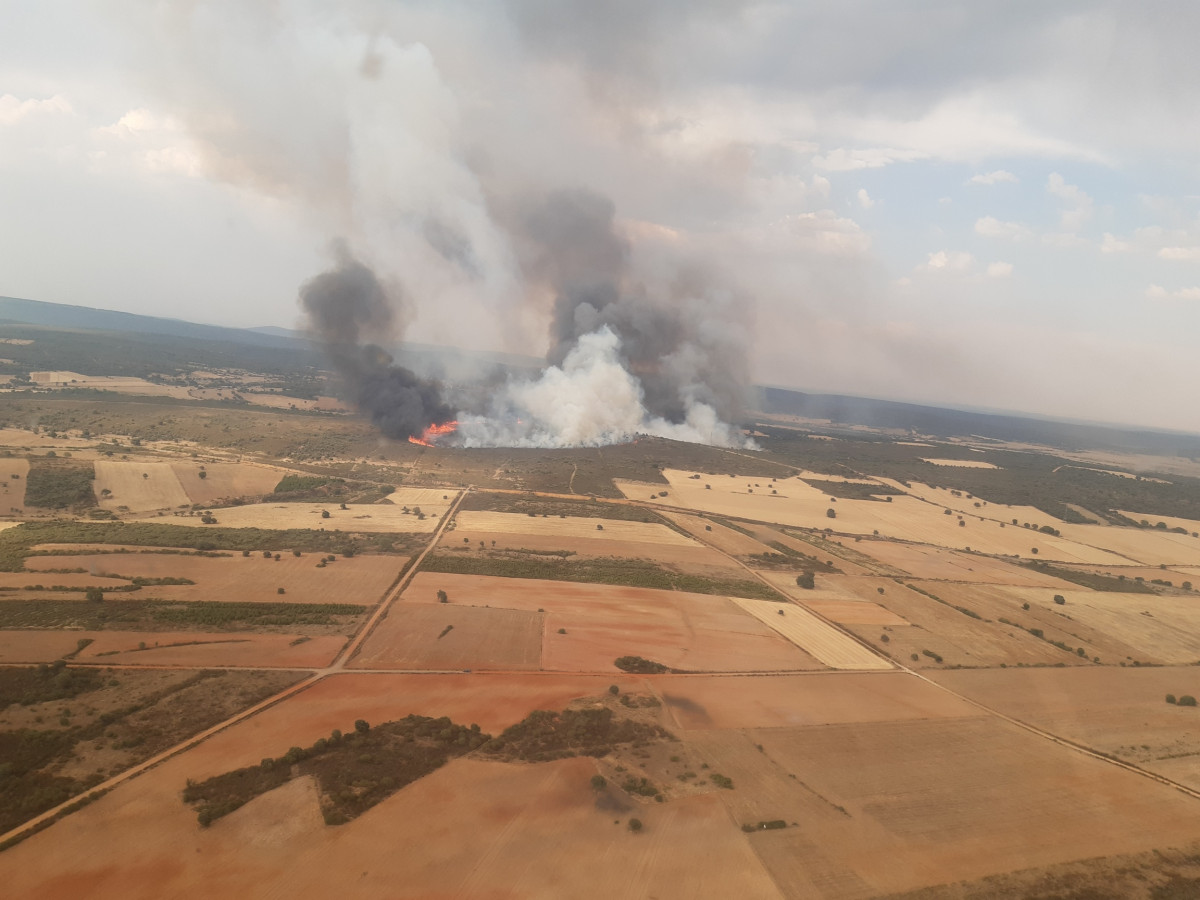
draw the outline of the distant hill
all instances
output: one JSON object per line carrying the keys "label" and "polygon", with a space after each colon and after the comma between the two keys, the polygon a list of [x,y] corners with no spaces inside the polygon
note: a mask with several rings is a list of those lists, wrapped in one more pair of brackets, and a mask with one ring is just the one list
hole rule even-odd
{"label": "distant hill", "polygon": [[180,320],[7,297],[0,297],[0,320],[63,329],[81,329],[129,334],[161,335],[180,338],[211,341],[230,341],[253,346],[285,349],[308,345],[308,341],[301,336],[283,335],[261,330],[243,329],[197,324]]}
{"label": "distant hill", "polygon": [[834,424],[894,429],[941,437],[970,436],[1043,445],[1064,449],[1099,448],[1195,458],[1200,456],[1200,435],[1157,430],[1066,421],[1009,414],[979,412],[828,394],[812,394],[776,387],[761,388],[759,408],[765,413],[783,414],[828,421]]}

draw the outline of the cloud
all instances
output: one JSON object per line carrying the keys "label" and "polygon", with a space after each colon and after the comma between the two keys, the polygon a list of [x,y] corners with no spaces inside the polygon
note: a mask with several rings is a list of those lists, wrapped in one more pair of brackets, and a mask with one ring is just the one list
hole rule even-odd
{"label": "cloud", "polygon": [[859,189],[856,195],[859,205],[864,209],[870,209],[875,205],[875,201],[871,198],[865,189]]}
{"label": "cloud", "polygon": [[62,94],[56,94],[44,100],[30,99],[22,100],[11,94],[7,93],[0,97],[0,126],[9,126],[17,124],[31,115],[44,114],[70,114],[74,112],[71,104]]}
{"label": "cloud", "polygon": [[990,186],[1003,182],[1010,183],[1019,183],[1018,177],[1009,171],[1001,169],[987,173],[977,174],[971,177],[967,183],[972,184]]}
{"label": "cloud", "polygon": [[1094,203],[1091,197],[1076,185],[1068,184],[1060,173],[1054,172],[1049,175],[1046,187],[1047,192],[1061,200],[1065,208],[1061,212],[1060,227],[1062,231],[1070,233],[1078,232],[1092,216]]}
{"label": "cloud", "polygon": [[840,148],[829,151],[826,155],[813,156],[812,165],[816,168],[824,171],[839,172],[883,168],[897,162],[908,162],[927,158],[928,154],[919,150],[909,150],[881,148],[851,149]]}
{"label": "cloud", "polygon": [[1157,284],[1152,284],[1145,291],[1146,298],[1153,300],[1167,300],[1200,301],[1200,287],[1183,288],[1170,291]]}
{"label": "cloud", "polygon": [[1162,247],[1157,253],[1158,258],[1166,260],[1179,261],[1189,261],[1200,260],[1200,247],[1192,246],[1170,246],[1166,247]]}
{"label": "cloud", "polygon": [[927,261],[917,267],[916,271],[935,273],[962,273],[969,272],[974,266],[975,260],[972,254],[962,251],[948,251],[943,250],[930,253]]}
{"label": "cloud", "polygon": [[984,237],[1015,240],[1025,239],[1031,236],[1032,232],[1029,227],[1017,222],[1010,222],[1002,221],[990,216],[986,216],[977,220],[974,227],[975,233]]}
{"label": "cloud", "polygon": [[998,261],[989,264],[986,271],[988,277],[996,279],[1007,278],[1011,276],[1013,271],[1013,264],[1009,262]]}
{"label": "cloud", "polygon": [[1116,238],[1112,233],[1104,233],[1101,246],[1101,252],[1107,254],[1111,254],[1132,252],[1135,248],[1132,242]]}

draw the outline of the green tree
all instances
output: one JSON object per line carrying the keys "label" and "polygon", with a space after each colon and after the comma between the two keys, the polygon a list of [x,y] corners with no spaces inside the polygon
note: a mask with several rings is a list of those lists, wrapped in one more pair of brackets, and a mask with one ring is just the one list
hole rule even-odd
{"label": "green tree", "polygon": [[439,603],[448,603],[448,595],[446,591],[442,590],[438,590],[436,595]]}
{"label": "green tree", "polygon": [[810,590],[815,588],[815,578],[813,573],[807,571],[796,577],[796,583],[800,588]]}

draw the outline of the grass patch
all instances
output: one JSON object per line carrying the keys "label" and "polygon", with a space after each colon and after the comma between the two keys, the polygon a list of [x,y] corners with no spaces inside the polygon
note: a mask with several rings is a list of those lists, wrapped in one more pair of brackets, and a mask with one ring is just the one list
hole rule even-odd
{"label": "grass patch", "polygon": [[474,557],[459,557],[444,552],[427,556],[421,568],[426,571],[453,574],[484,575],[541,580],[554,580],[578,583],[595,583],[771,600],[779,599],[775,591],[760,582],[749,580],[723,580],[673,572],[646,560],[619,559],[614,557],[572,561],[553,561],[541,559],[512,559],[492,556]]}
{"label": "grass patch", "polygon": [[124,600],[97,604],[68,600],[39,599],[35,600],[0,600],[0,629],[66,629],[134,631],[187,630],[248,631],[266,627],[342,626],[351,624],[366,612],[367,607],[345,604],[249,603],[213,601]]}
{"label": "grass patch", "polygon": [[421,545],[428,536],[403,534],[352,534],[304,529],[229,528],[159,524],[150,522],[101,523],[58,520],[51,522],[30,522],[0,532],[0,571],[21,571],[32,547],[45,543],[114,544],[154,547],[188,548],[200,551],[230,550],[331,552],[345,554],[365,551],[410,553]]}

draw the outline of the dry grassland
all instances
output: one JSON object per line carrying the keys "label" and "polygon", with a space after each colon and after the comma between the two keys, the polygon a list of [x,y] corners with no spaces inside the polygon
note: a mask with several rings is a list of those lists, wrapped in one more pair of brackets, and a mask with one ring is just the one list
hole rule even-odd
{"label": "dry grassland", "polygon": [[692,671],[795,671],[822,668],[819,662],[740,610],[732,601],[716,596],[616,586],[419,572],[405,592],[403,602],[435,603],[437,590],[446,590],[450,605],[486,606],[546,613],[541,666],[550,671],[616,672],[612,662],[620,656],[639,655],[671,667]]}
{"label": "dry grassland", "polygon": [[20,513],[24,508],[25,489],[29,468],[28,460],[21,458],[0,459],[0,516],[6,516]]}
{"label": "dry grassland", "polygon": [[[287,552],[277,561],[253,552],[248,558],[238,553],[230,557],[206,557],[151,553],[103,553],[72,556],[29,557],[27,567],[33,570],[82,567],[99,575],[112,572],[116,577],[185,578],[195,581],[194,585],[149,585],[134,593],[109,595],[108,602],[119,603],[121,597],[196,601],[376,604],[399,574],[407,559],[399,556],[357,555],[351,558],[340,557],[323,568],[316,567],[320,554],[307,553],[298,558]],[[25,573],[0,576],[3,580],[25,578],[24,584],[70,584],[65,579],[85,580],[89,584],[103,585],[101,580],[93,576]]]}
{"label": "dry grassland", "polygon": [[909,624],[903,618],[871,601],[853,600],[808,600],[804,605],[825,618],[843,625],[905,626]]}
{"label": "dry grassland", "polygon": [[1131,852],[1186,842],[1200,835],[1200,810],[1195,801],[1166,787],[1063,748],[988,716],[968,718],[838,725],[797,729],[764,729],[751,734],[753,742],[763,745],[761,765],[777,766],[847,813],[840,821],[805,822],[755,841],[755,849],[784,889],[806,876],[807,860],[814,850],[829,876],[819,896],[835,898],[871,896],[1071,860]]}
{"label": "dry grassland", "polygon": [[1184,528],[1189,534],[1200,533],[1200,521],[1178,517],[1140,513],[1118,509],[1119,513],[1139,523],[1143,521],[1149,522],[1152,526],[1156,526],[1160,522],[1166,523],[1167,528]]}
{"label": "dry grassland", "polygon": [[891,669],[892,665],[857,642],[820,619],[804,608],[792,605],[785,606],[767,601],[733,598],[736,604],[809,654],[834,669]]}
{"label": "dry grassland", "polygon": [[78,438],[63,437],[51,438],[47,435],[35,433],[28,430],[8,427],[10,428],[0,428],[0,447],[7,447],[17,449],[58,449],[63,448],[71,450],[78,448],[90,447],[94,444],[94,440],[85,440]]}
{"label": "dry grassland", "polygon": [[[446,512],[449,505],[448,501],[441,501],[438,507],[420,505],[426,517],[420,520],[416,515],[402,513],[402,507],[389,503],[367,504],[347,504],[348,509],[340,509],[338,503],[264,503],[218,509],[213,512],[220,525],[226,527],[276,529],[304,528],[329,531],[379,533],[431,533],[436,529],[440,517]],[[328,519],[322,516],[326,510],[329,514]]]}
{"label": "dry grassland", "polygon": [[467,607],[445,604],[396,604],[376,627],[351,664],[352,668],[417,669],[471,669],[534,670],[540,668],[543,625],[543,614],[519,610]]}
{"label": "dry grassland", "polygon": [[172,464],[163,462],[98,460],[94,463],[96,475],[94,486],[98,506],[115,511],[122,507],[136,513],[191,506],[191,501]]}
{"label": "dry grassland", "polygon": [[985,671],[958,670],[931,674],[937,682],[1004,714],[1093,749],[1126,760],[1200,790],[1200,710],[1164,703],[1166,693],[1200,695],[1200,670],[1189,667],[1133,668],[1013,669]]}
{"label": "dry grassland", "polygon": [[623,541],[649,545],[696,547],[695,542],[662,524],[581,517],[534,517],[519,514],[478,511],[462,511],[455,517],[454,536],[461,538],[479,532],[513,535],[526,535]]}
{"label": "dry grassland", "polygon": [[1157,530],[1093,525],[1077,525],[1065,524],[1059,527],[1065,539],[1107,550],[1119,557],[1119,561],[1107,560],[1078,560],[1082,562],[1117,565],[1136,563],[1152,566],[1163,565],[1200,565],[1200,539],[1193,538],[1190,533],[1185,535]]}
{"label": "dry grassland", "polygon": [[912,675],[894,671],[887,672],[760,676],[679,676],[659,683],[661,694],[679,729],[686,731],[704,731],[716,729],[781,728],[792,726],[912,720],[976,715],[976,708]]}
{"label": "dry grassland", "polygon": [[450,488],[424,488],[398,487],[393,492],[383,499],[383,502],[393,504],[397,506],[420,507],[429,516],[436,515],[440,517],[456,499],[460,491]]}

